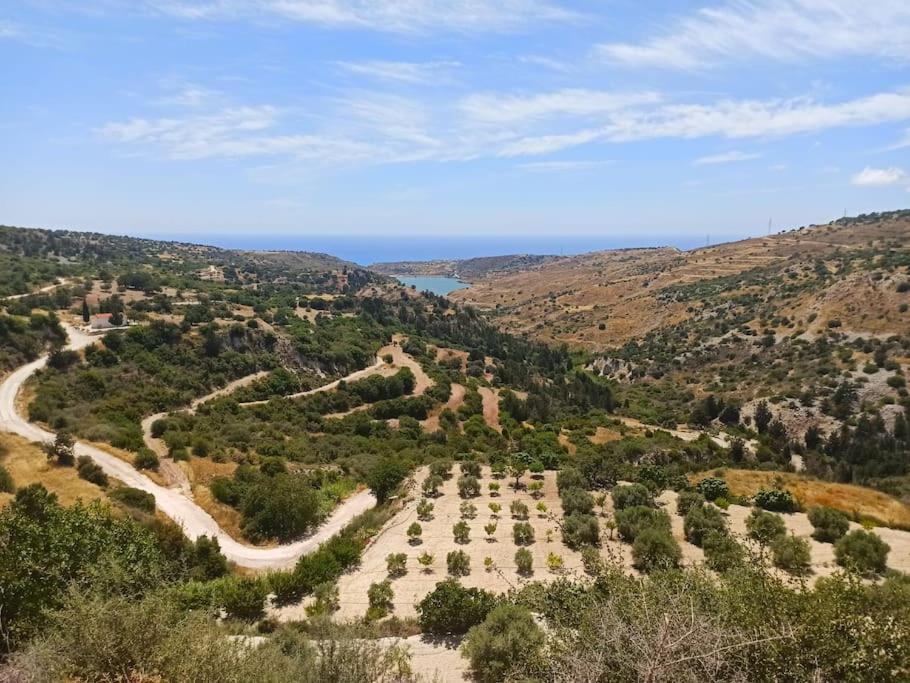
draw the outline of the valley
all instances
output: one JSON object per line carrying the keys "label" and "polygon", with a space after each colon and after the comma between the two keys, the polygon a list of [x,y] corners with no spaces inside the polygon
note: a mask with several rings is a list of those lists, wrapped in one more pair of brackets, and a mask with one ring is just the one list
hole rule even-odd
{"label": "valley", "polygon": [[[6,633],[10,642],[28,642],[45,619],[30,608],[76,609],[61,588],[26,598],[42,572],[95,572],[100,560],[81,543],[114,543],[97,529],[108,526],[148,547],[136,568],[149,578],[140,601],[161,601],[196,619],[217,609],[220,633],[241,637],[259,628],[262,653],[284,637],[373,649],[364,661],[381,668],[410,651],[417,668],[407,676],[462,680],[471,666],[438,667],[503,600],[510,608],[534,611],[563,637],[570,592],[596,596],[605,584],[629,598],[643,585],[674,601],[674,581],[703,582],[700,591],[752,591],[754,582],[774,586],[778,610],[803,605],[786,627],[802,634],[859,577],[866,592],[860,610],[878,609],[878,591],[896,591],[910,568],[910,510],[906,384],[907,217],[898,212],[702,250],[640,249],[558,258],[499,258],[474,264],[472,285],[445,297],[403,286],[384,274],[322,255],[234,252],[188,245],[9,229],[35,258],[72,254],[65,280],[4,299],[0,323],[0,430],[0,531],[26,528],[37,514],[85,529],[66,561],[35,556],[28,574],[0,550],[0,574],[17,591]],[[52,542],[55,526],[43,526],[9,547]],[[460,269],[459,264],[405,267],[428,278]],[[92,331],[98,310],[121,323]],[[736,645],[766,660],[767,649]],[[726,611],[723,619],[741,622],[744,615]],[[101,244],[104,256],[85,256]]]}

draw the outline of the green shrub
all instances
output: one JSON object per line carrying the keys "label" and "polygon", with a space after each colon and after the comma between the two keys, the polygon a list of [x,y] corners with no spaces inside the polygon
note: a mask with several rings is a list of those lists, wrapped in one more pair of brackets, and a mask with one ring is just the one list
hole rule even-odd
{"label": "green shrub", "polygon": [[395,458],[387,457],[381,460],[371,469],[366,478],[367,484],[380,503],[385,502],[395,491],[408,475],[408,467],[401,461]]}
{"label": "green shrub", "polygon": [[564,491],[570,489],[580,489],[585,490],[588,486],[588,482],[578,469],[571,467],[567,467],[560,470],[557,474],[557,486],[560,494]]}
{"label": "green shrub", "polygon": [[437,496],[439,492],[439,488],[443,485],[444,481],[440,476],[431,474],[424,480],[421,486],[421,490],[425,496],[433,497]]}
{"label": "green shrub", "polygon": [[421,542],[422,530],[422,526],[417,522],[413,522],[408,528],[406,532],[410,543],[413,544],[417,544]]}
{"label": "green shrub", "polygon": [[533,557],[530,551],[525,548],[521,548],[516,551],[514,558],[516,564],[517,572],[523,576],[527,576],[533,574]]}
{"label": "green shrub", "polygon": [[[101,487],[106,487],[108,484],[108,477],[99,465],[87,456],[79,456],[77,460],[77,472],[79,477],[84,479]],[[2,482],[0,482],[0,489],[2,489]]]}
{"label": "green shrub", "polygon": [[416,606],[419,625],[425,633],[440,635],[465,633],[469,629],[483,621],[496,604],[496,597],[490,592],[477,588],[466,588],[454,579],[448,579],[436,584],[435,589],[426,595]]}
{"label": "green shrub", "polygon": [[470,558],[463,550],[456,550],[447,553],[447,567],[449,574],[455,577],[466,576],[470,573]]}
{"label": "green shrub", "polygon": [[463,520],[456,523],[453,527],[453,535],[456,543],[464,544],[469,542],[470,526]]}
{"label": "green shrub", "polygon": [[808,517],[814,528],[812,537],[819,542],[834,543],[847,533],[849,529],[849,520],[845,514],[832,508],[819,506],[811,508],[808,513]]}
{"label": "green shrub", "polygon": [[581,489],[571,488],[560,492],[564,516],[568,516],[574,514],[591,514],[594,507],[594,499],[588,492]]}
{"label": "green shrub", "polygon": [[784,521],[779,515],[769,512],[764,511],[758,508],[753,509],[746,521],[746,525],[749,536],[763,545],[768,545],[778,538],[786,534],[786,526]]}
{"label": "green shrub", "polygon": [[704,496],[706,500],[713,501],[719,498],[730,498],[730,492],[727,484],[724,479],[716,477],[708,477],[697,484],[697,490]]}
{"label": "green shrub", "polygon": [[249,621],[259,619],[263,613],[265,600],[268,590],[266,583],[257,579],[248,579],[228,577],[218,581],[215,596],[216,606],[223,608],[229,617]]}
{"label": "green shrub", "polygon": [[706,564],[711,569],[718,572],[725,572],[735,568],[741,566],[745,558],[745,551],[741,544],[726,532],[711,530],[706,533],[702,541]]}
{"label": "green shrub", "polygon": [[416,505],[416,510],[419,520],[424,521],[428,521],[432,519],[432,513],[435,506],[430,500],[423,499]]}
{"label": "green shrub", "polygon": [[15,485],[13,480],[7,469],[0,464],[0,492],[7,493],[15,493]]}
{"label": "green shrub", "polygon": [[809,542],[797,536],[783,534],[773,540],[770,546],[774,565],[790,573],[799,575],[807,573],[811,566],[811,554]]}
{"label": "green shrub", "polygon": [[367,619],[376,619],[384,617],[392,611],[393,607],[394,592],[390,580],[384,580],[380,582],[375,582],[370,585],[368,589],[368,599],[369,607],[367,613]]}
{"label": "green shrub", "polygon": [[405,575],[407,572],[406,561],[407,563],[407,555],[404,553],[393,553],[386,556],[387,566],[387,570],[390,576],[395,577],[399,577]]}
{"label": "green shrub", "polygon": [[677,514],[684,517],[691,508],[697,506],[702,506],[705,502],[705,497],[700,493],[696,491],[684,491],[678,494],[676,510]]}
{"label": "green shrub", "polygon": [[684,533],[687,541],[697,546],[701,547],[705,536],[709,531],[726,532],[726,521],[723,514],[715,507],[706,504],[701,506],[692,507],[687,513],[684,519]]}
{"label": "green shrub", "polygon": [[581,557],[584,571],[591,576],[597,576],[603,571],[605,565],[599,551],[596,547],[586,546],[581,551]]}
{"label": "green shrub", "polygon": [[617,511],[614,516],[620,537],[627,542],[633,542],[640,531],[645,528],[656,528],[670,532],[671,528],[670,518],[665,511],[645,506],[634,506]]}
{"label": "green shrub", "polygon": [[460,462],[460,470],[463,475],[473,476],[478,479],[481,475],[481,466],[479,462],[472,460]]}
{"label": "green shrub", "polygon": [[497,683],[507,679],[509,672],[516,668],[532,661],[537,657],[544,643],[544,635],[536,624],[530,612],[524,607],[507,604],[503,604],[493,609],[482,623],[471,628],[468,632],[462,647],[464,655],[469,659],[475,680],[485,683]]}
{"label": "green shrub", "polygon": [[109,497],[129,507],[135,508],[150,514],[154,512],[155,508],[155,499],[153,495],[142,490],[130,487],[119,487],[109,492]]}
{"label": "green shrub", "polygon": [[771,490],[760,490],[754,497],[753,501],[756,506],[769,511],[790,513],[798,510],[799,506],[795,498],[789,491],[777,489]]}
{"label": "green shrub", "polygon": [[679,545],[670,533],[658,528],[648,527],[641,530],[636,536],[632,549],[633,565],[642,572],[650,572],[656,570],[676,568],[683,556]]}
{"label": "green shrub", "polygon": [[469,475],[464,475],[458,478],[457,485],[459,495],[463,498],[471,498],[479,496],[481,491],[480,483],[476,476]]}
{"label": "green shrub", "polygon": [[134,460],[134,464],[136,468],[140,469],[157,470],[160,464],[158,456],[152,451],[146,447],[143,447],[138,450]]}
{"label": "green shrub", "polygon": [[282,542],[292,541],[316,524],[321,519],[318,496],[307,478],[299,475],[280,474],[258,481],[249,487],[243,497],[240,508],[243,519],[243,533],[252,540],[257,541],[276,539]]}
{"label": "green shrub", "polygon": [[835,545],[835,557],[838,564],[853,571],[863,574],[880,574],[885,571],[890,546],[878,536],[872,532],[861,530],[854,530],[843,536]]}
{"label": "green shrub", "polygon": [[570,548],[577,550],[585,546],[598,546],[600,543],[600,537],[599,524],[597,518],[592,515],[574,514],[564,519],[562,530],[562,538],[564,543]]}
{"label": "green shrub", "polygon": [[516,522],[513,527],[513,540],[516,545],[523,546],[532,544],[535,540],[534,528],[528,522]]}
{"label": "green shrub", "polygon": [[528,520],[529,512],[528,506],[524,502],[517,500],[513,500],[510,505],[510,510],[512,517],[521,520]]}
{"label": "green shrub", "polygon": [[613,488],[612,494],[614,509],[618,511],[627,509],[633,507],[653,507],[654,503],[652,495],[645,485],[638,483],[634,483],[627,485],[620,485]]}

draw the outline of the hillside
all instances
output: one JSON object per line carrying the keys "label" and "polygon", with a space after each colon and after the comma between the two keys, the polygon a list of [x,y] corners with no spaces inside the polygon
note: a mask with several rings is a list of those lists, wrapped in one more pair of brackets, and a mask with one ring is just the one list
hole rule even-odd
{"label": "hillside", "polygon": [[[910,212],[905,211],[841,220],[826,225],[805,227],[777,234],[683,252],[670,248],[603,251],[563,258],[521,270],[491,274],[451,296],[492,312],[503,329],[532,335],[540,339],[598,351],[617,346],[655,330],[697,318],[716,317],[720,311],[753,314],[746,322],[755,321],[761,312],[771,312],[801,321],[810,334],[824,330],[828,321],[837,320],[848,331],[875,333],[900,332],[909,319],[898,310],[902,299],[896,289],[906,275],[910,241]],[[750,310],[745,310],[741,300],[757,294]]]}
{"label": "hillside", "polygon": [[[503,294],[524,300],[526,287],[555,287],[541,324],[557,323],[565,302],[577,302],[572,316],[596,315],[645,330],[637,338],[594,354],[501,330],[524,313],[519,305],[485,314],[473,306],[401,286],[389,277],[330,257],[294,252],[242,252],[150,240],[15,229],[0,233],[10,271],[33,291],[0,300],[0,431],[0,484],[0,643],[0,680],[112,680],[126,670],[133,679],[195,680],[201,650],[218,654],[207,680],[417,681],[409,665],[441,680],[461,681],[459,652],[439,645],[503,615],[536,630],[530,611],[546,623],[547,652],[589,625],[628,623],[630,643],[650,642],[640,611],[710,625],[749,657],[731,680],[775,680],[776,671],[798,669],[797,680],[862,680],[852,657],[857,637],[824,617],[835,610],[857,625],[877,618],[895,626],[873,642],[876,651],[893,652],[906,640],[909,595],[901,573],[910,568],[910,438],[905,381],[910,345],[908,336],[855,330],[899,328],[907,309],[905,216],[831,226],[689,253],[668,249],[633,249],[563,259],[479,261],[480,289],[523,278]],[[520,679],[577,680],[558,662],[534,665]],[[123,641],[146,629],[156,634],[137,650]],[[716,680],[716,675],[674,675],[666,680]],[[100,311],[115,328],[90,329]],[[887,671],[907,670],[906,657],[897,656]],[[255,632],[257,648],[236,647]],[[398,650],[396,636],[415,649]]]}
{"label": "hillside", "polygon": [[562,257],[549,255],[534,255],[522,254],[471,258],[467,259],[389,262],[370,264],[369,269],[378,273],[394,276],[432,276],[457,278],[467,282],[475,282],[484,278],[524,271],[560,261]]}

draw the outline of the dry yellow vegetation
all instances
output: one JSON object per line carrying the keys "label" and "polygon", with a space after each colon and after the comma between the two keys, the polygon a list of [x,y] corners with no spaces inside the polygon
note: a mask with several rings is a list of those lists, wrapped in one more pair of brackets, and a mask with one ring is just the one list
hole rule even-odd
{"label": "dry yellow vegetation", "polygon": [[[51,464],[40,446],[12,434],[0,433],[0,453],[6,452],[0,458],[0,462],[9,472],[15,485],[19,488],[35,483],[41,483],[50,491],[56,494],[61,504],[69,505],[80,499],[85,502],[106,498],[103,489],[78,477],[75,467],[62,467]],[[14,496],[0,493],[0,506],[7,504]]]}
{"label": "dry yellow vegetation", "polygon": [[[891,525],[910,526],[910,506],[884,493],[868,488],[854,485],[828,482],[796,474],[767,471],[724,469],[723,474],[732,494],[738,496],[753,496],[761,489],[770,489],[778,486],[791,492],[805,508],[816,506],[825,506],[840,510],[851,515],[858,514],[863,517],[871,517]],[[710,476],[714,476],[715,470],[689,476],[693,483]]]}
{"label": "dry yellow vegetation", "polygon": [[[494,312],[496,321],[509,332],[529,334],[545,342],[563,343],[598,351],[642,337],[649,332],[684,321],[699,313],[699,303],[679,301],[661,294],[669,288],[703,282],[767,267],[796,270],[813,268],[817,261],[838,254],[859,253],[873,244],[883,251],[886,246],[906,244],[910,236],[910,220],[900,215],[866,223],[834,223],[687,251],[670,248],[611,250],[557,258],[524,270],[494,273],[450,294],[451,298]],[[837,318],[846,329],[876,333],[896,330],[908,322],[898,309],[900,298],[891,282],[871,280],[866,272],[840,278],[821,292],[811,292],[788,303],[782,312],[798,317],[816,316],[808,331],[823,330],[826,322]],[[723,294],[728,297],[747,293],[748,287],[738,291],[732,288]]]}

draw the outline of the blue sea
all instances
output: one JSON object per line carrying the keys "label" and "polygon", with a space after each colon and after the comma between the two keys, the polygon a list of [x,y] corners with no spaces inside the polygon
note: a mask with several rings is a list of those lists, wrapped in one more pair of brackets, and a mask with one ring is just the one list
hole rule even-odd
{"label": "blue sea", "polygon": [[419,291],[427,291],[442,296],[446,295],[455,290],[467,287],[468,284],[453,278],[437,276],[426,276],[414,277],[396,276],[398,280],[408,286],[413,286]]}
{"label": "blue sea", "polygon": [[516,236],[464,236],[446,237],[352,235],[237,234],[187,233],[177,235],[156,235],[161,239],[170,239],[238,249],[259,250],[284,250],[322,252],[363,265],[396,261],[419,261],[443,259],[463,259],[477,257],[517,254],[569,255],[607,249],[661,246],[674,246],[684,249],[702,246],[704,242],[676,235],[671,237],[624,237],[589,235],[532,237]]}

